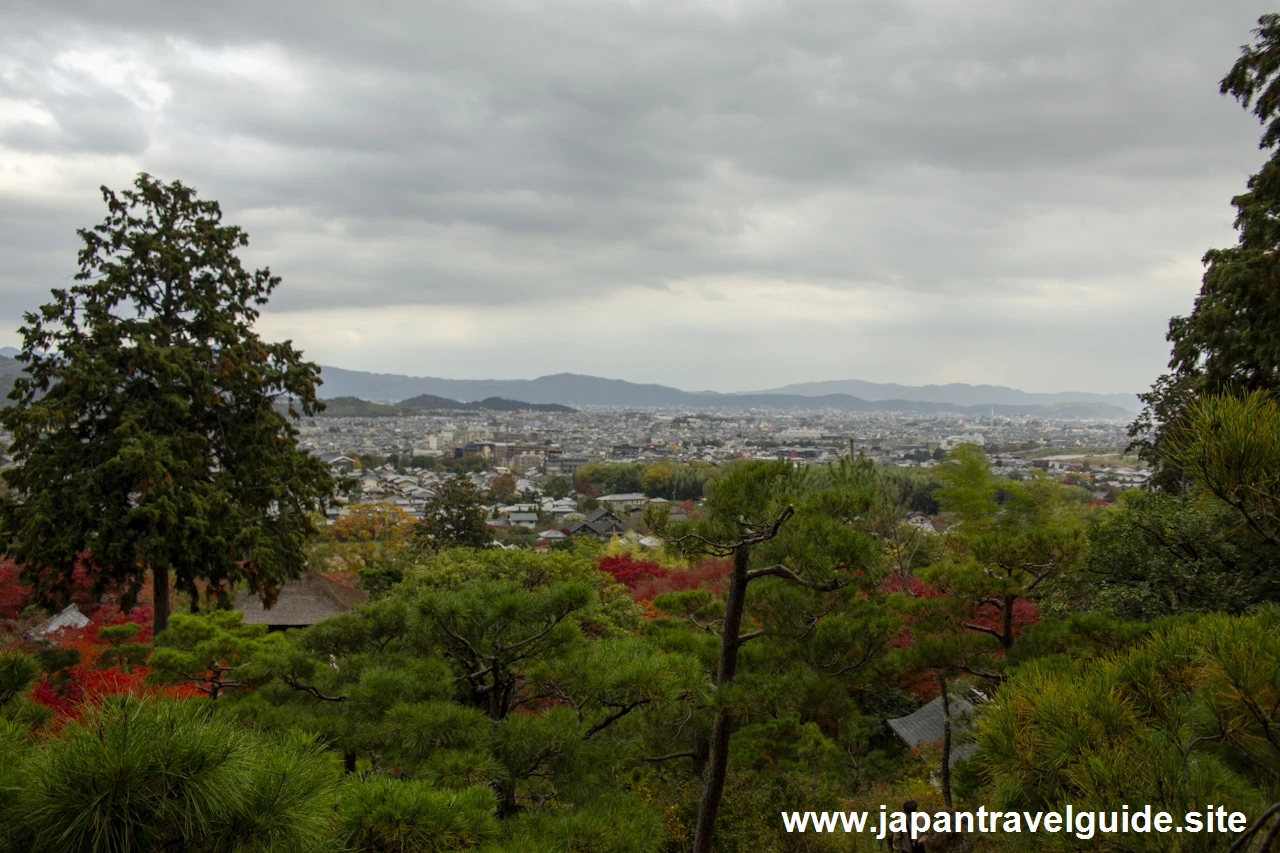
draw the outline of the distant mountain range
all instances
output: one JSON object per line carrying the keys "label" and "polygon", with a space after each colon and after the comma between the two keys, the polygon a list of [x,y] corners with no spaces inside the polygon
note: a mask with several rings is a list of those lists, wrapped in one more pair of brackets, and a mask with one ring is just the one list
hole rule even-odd
{"label": "distant mountain range", "polygon": [[440,411],[519,411],[524,410],[569,413],[577,410],[564,405],[540,403],[535,404],[495,397],[475,402],[463,402],[431,395],[420,395],[392,404],[372,402],[353,396],[325,398],[325,408],[320,417],[370,417],[401,416]]}
{"label": "distant mountain range", "polygon": [[[1032,393],[1002,386],[960,384],[916,386],[849,380],[800,383],[762,391],[724,394],[710,391],[690,392],[667,386],[565,373],[524,380],[461,380],[363,372],[323,365],[320,396],[329,402],[328,415],[358,416],[357,409],[369,416],[394,414],[401,411],[510,410],[573,411],[572,406],[723,408],[827,409],[851,412],[872,412],[994,414],[1067,419],[1105,419],[1130,420],[1142,408],[1135,395],[1078,392]],[[10,404],[2,398],[23,366],[4,354],[14,348],[0,348],[0,405]],[[386,404],[391,411],[368,408]]]}
{"label": "distant mountain range", "polygon": [[[758,392],[726,394],[714,392],[690,392],[667,386],[564,373],[527,380],[461,380],[362,372],[322,366],[322,398],[357,397],[383,401],[402,400],[424,394],[452,400],[483,400],[495,397],[542,403],[631,407],[827,409],[855,412],[941,413],[1024,415],[1066,419],[1131,419],[1139,409],[1136,396],[1082,393],[1034,394],[1000,386],[947,385],[918,387],[861,382],[811,383]],[[857,395],[832,386],[859,386],[865,394]]]}
{"label": "distant mountain range", "polygon": [[827,381],[799,383],[752,393],[765,394],[797,394],[807,396],[818,396],[830,394],[847,394],[871,401],[896,399],[964,405],[1030,405],[1090,402],[1105,403],[1136,413],[1142,408],[1136,395],[1080,392],[1033,393],[1002,386],[953,383],[941,385],[910,386],[893,383],[877,383],[860,380],[833,380]]}

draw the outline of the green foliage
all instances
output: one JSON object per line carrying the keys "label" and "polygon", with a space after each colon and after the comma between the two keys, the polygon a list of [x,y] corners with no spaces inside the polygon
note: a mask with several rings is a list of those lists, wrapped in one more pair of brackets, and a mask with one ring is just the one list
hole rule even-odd
{"label": "green foliage", "polygon": [[311,512],[321,509],[336,487],[325,463],[297,446],[297,429],[275,403],[286,397],[305,414],[315,414],[319,367],[303,360],[289,343],[263,343],[251,326],[279,281],[269,270],[245,271],[235,253],[249,242],[239,227],[223,225],[217,202],[197,200],[194,190],[178,182],[166,185],[144,174],[126,191],[101,190],[109,212],[103,224],[77,232],[83,242],[74,287],[52,291],[53,301],[24,317],[22,355],[28,376],[17,379],[0,422],[14,437],[8,452],[18,462],[2,473],[8,491],[0,499],[0,519],[9,552],[29,567],[28,578],[42,592],[60,595],[70,587],[75,563],[86,549],[99,572],[95,588],[121,584],[128,610],[149,569],[154,576],[156,631],[167,626],[169,572],[175,572],[178,588],[194,595],[196,579],[206,580],[212,596],[240,583],[271,600],[283,582],[302,571],[304,541],[314,533]]}
{"label": "green foliage", "polygon": [[1280,117],[1280,15],[1269,14],[1261,16],[1253,44],[1247,46],[1219,86],[1221,93],[1231,95],[1265,125],[1260,147],[1272,150],[1259,172],[1249,177],[1246,191],[1231,200],[1236,212],[1237,245],[1204,254],[1205,274],[1191,314],[1170,319],[1167,337],[1172,345],[1170,372],[1159,379],[1148,394],[1141,395],[1147,407],[1130,429],[1147,460],[1164,465],[1163,485],[1178,485],[1178,469],[1161,450],[1163,433],[1150,442],[1148,432],[1181,424],[1187,406],[1200,394],[1259,391],[1273,395],[1280,392],[1280,303],[1275,298],[1275,282],[1280,271],[1280,232],[1274,223],[1280,204],[1280,151],[1276,150]]}
{"label": "green foliage", "polygon": [[112,851],[127,852],[178,849],[206,851],[317,850],[328,832],[337,773],[329,760],[307,739],[300,737],[271,738],[213,717],[211,706],[188,701],[147,702],[119,698],[106,703],[26,755],[23,787],[5,792],[13,804],[4,836],[15,851]]}
{"label": "green foliage", "polygon": [[568,496],[572,489],[572,485],[568,479],[564,477],[553,477],[543,484],[542,489],[549,496],[555,499],[560,499]]}
{"label": "green foliage", "polygon": [[574,810],[560,813],[541,813],[530,815],[516,827],[509,847],[522,851],[563,851],[567,853],[659,853],[663,848],[663,824],[661,815],[653,808],[626,794],[613,794]]}
{"label": "green foliage", "polygon": [[482,547],[492,542],[492,535],[487,525],[479,491],[468,478],[456,474],[436,486],[436,495],[425,502],[423,516],[414,533],[414,543],[427,551],[437,551],[457,547]]}
{"label": "green foliage", "polygon": [[[1121,803],[1144,804],[1178,814],[1213,803],[1257,815],[1280,761],[1280,718],[1275,711],[1280,697],[1280,622],[1273,608],[1248,617],[1214,615],[1156,632],[1123,654],[1093,663],[1078,672],[1064,672],[1032,663],[1020,669],[987,707],[976,731],[980,750],[976,759],[986,784],[980,795],[986,802],[1012,808],[1059,808],[1070,802],[1078,809],[1115,810]],[[1127,850],[1165,850],[1167,838],[1126,836]],[[1180,840],[1182,850],[1218,850],[1216,838],[1191,836]],[[1075,849],[1072,837],[1038,836],[1040,850]]]}
{"label": "green foliage", "polygon": [[1242,527],[1272,548],[1280,548],[1280,406],[1270,391],[1253,391],[1239,395],[1211,395],[1198,397],[1187,405],[1178,424],[1167,429],[1156,455],[1183,471],[1201,489],[1232,509]]}
{"label": "green foliage", "polygon": [[213,611],[205,614],[174,615],[169,628],[154,638],[150,665],[153,671],[147,678],[154,683],[189,685],[213,699],[219,699],[224,693],[241,689],[255,683],[253,676],[245,672],[248,664],[268,641],[266,625],[243,625],[241,612]]}
{"label": "green foliage", "polygon": [[[1027,601],[1035,599],[1042,584],[1075,565],[1083,545],[1084,517],[1081,505],[1071,500],[1066,488],[1040,476],[1018,483],[996,476],[979,447],[961,444],[937,470],[943,485],[937,493],[943,509],[955,526],[944,558],[919,572],[919,577],[949,595],[932,602],[919,602],[921,606],[950,609],[944,619],[975,634],[994,639],[1002,651],[1010,650],[1016,641],[1020,607],[1025,617]],[[954,649],[959,658],[972,655],[982,648],[973,644],[982,637],[969,637],[969,649]]]}
{"label": "green foliage", "polygon": [[99,653],[98,664],[100,668],[116,667],[127,673],[131,671],[132,667],[146,663],[150,648],[144,643],[130,642],[143,627],[131,621],[119,624],[99,627],[98,639],[105,642],[107,647]]}
{"label": "green foliage", "polygon": [[435,554],[405,570],[404,585],[407,590],[460,590],[472,584],[486,582],[510,583],[528,591],[547,584],[573,582],[584,583],[598,591],[590,607],[580,615],[585,630],[592,635],[618,636],[633,631],[639,624],[640,611],[621,586],[614,583],[611,577],[595,568],[593,558],[603,551],[603,545],[585,537],[573,537],[568,547],[545,552],[457,548]]}
{"label": "green foliage", "polygon": [[491,839],[498,830],[493,815],[495,804],[492,791],[482,787],[470,787],[460,790],[439,790],[426,783],[375,777],[368,780],[350,780],[343,786],[339,816],[340,838],[344,849],[353,853],[444,853],[471,849]]}
{"label": "green foliage", "polygon": [[501,720],[511,711],[521,674],[528,663],[563,650],[580,636],[576,616],[590,604],[592,588],[580,583],[553,584],[528,590],[511,583],[478,582],[458,591],[428,591],[418,601],[425,629],[447,657],[458,662],[467,680],[473,703],[486,709],[492,719]]}
{"label": "green foliage", "polygon": [[19,699],[40,674],[41,670],[39,661],[30,655],[17,651],[0,651],[0,708],[4,708]]}
{"label": "green foliage", "polygon": [[1051,586],[1053,606],[1063,612],[1087,610],[1130,619],[1150,619],[1180,613],[1218,611],[1240,613],[1260,602],[1280,598],[1280,554],[1239,530],[1233,512],[1226,506],[1196,496],[1134,491],[1126,493],[1088,529],[1086,545],[1080,564]]}

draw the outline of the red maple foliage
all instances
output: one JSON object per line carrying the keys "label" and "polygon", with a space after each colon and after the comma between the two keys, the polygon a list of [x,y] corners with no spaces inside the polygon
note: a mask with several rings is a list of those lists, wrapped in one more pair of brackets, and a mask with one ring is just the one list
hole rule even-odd
{"label": "red maple foliage", "polygon": [[597,569],[611,575],[615,580],[633,590],[645,579],[662,578],[668,576],[668,571],[655,562],[644,560],[637,560],[630,555],[625,553],[617,556],[603,556],[597,559]]}
{"label": "red maple foliage", "polygon": [[[894,574],[885,579],[880,586],[883,591],[893,593],[909,590],[913,596],[927,598],[946,597],[950,595],[947,591],[926,585],[918,578],[909,575],[904,582],[900,576]],[[1001,627],[1001,608],[993,604],[987,603],[965,609],[962,620],[964,624],[998,631]],[[935,675],[931,671],[909,674],[901,680],[900,687],[924,700],[935,698],[939,689]],[[1014,638],[1018,636],[1025,627],[1040,620],[1038,610],[1033,601],[1026,598],[1019,598],[1013,603],[1011,620]],[[915,627],[911,620],[907,620],[892,645],[898,648],[909,648],[914,641],[912,632]],[[998,649],[991,652],[995,657],[1003,656],[1004,650]]]}
{"label": "red maple foliage", "polygon": [[634,599],[638,601],[651,601],[663,593],[704,588],[710,589],[717,594],[723,594],[727,578],[732,568],[732,558],[706,558],[689,570],[669,570],[664,577],[654,577],[638,583],[632,591]]}
{"label": "red maple foliage", "polygon": [[732,559],[707,558],[691,569],[667,569],[652,561],[637,560],[628,553],[614,557],[600,557],[597,562],[597,568],[609,574],[631,591],[633,599],[638,602],[647,602],[664,593],[705,587],[722,594],[725,581],[732,567]]}
{"label": "red maple foliage", "polygon": [[2,561],[0,565],[0,619],[17,619],[29,603],[31,594],[31,588],[21,583],[19,567],[10,561]]}
{"label": "red maple foliage", "polygon": [[146,666],[133,666],[128,673],[115,666],[105,668],[99,665],[101,655],[109,646],[97,636],[102,627],[132,622],[142,626],[132,641],[142,643],[151,642],[152,608],[148,605],[140,606],[125,614],[113,603],[97,608],[91,621],[82,628],[65,628],[56,633],[55,640],[59,647],[79,651],[80,660],[53,679],[46,675],[34,689],[31,695],[33,700],[50,708],[54,713],[54,726],[79,716],[84,707],[99,704],[105,697],[117,695],[160,695],[183,697],[199,695],[194,689],[186,687],[158,687],[144,682],[150,671]]}

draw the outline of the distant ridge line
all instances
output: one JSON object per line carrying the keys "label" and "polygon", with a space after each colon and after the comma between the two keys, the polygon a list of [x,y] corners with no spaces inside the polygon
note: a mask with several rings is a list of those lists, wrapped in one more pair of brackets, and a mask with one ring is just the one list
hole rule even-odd
{"label": "distant ridge line", "polygon": [[[959,413],[978,415],[1027,415],[1066,419],[1131,419],[1139,409],[1137,396],[1081,393],[1034,394],[1000,386],[974,386],[959,384],[920,387],[862,382],[858,380],[801,384],[768,391],[743,393],[691,392],[657,384],[643,384],[578,374],[562,373],[525,380],[464,380],[355,371],[322,365],[321,398],[352,397],[375,401],[406,401],[421,394],[471,403],[494,398],[544,404],[640,407],[827,409],[856,412]],[[870,389],[873,397],[891,390],[918,391],[925,396],[948,396],[952,399],[919,399],[913,396],[881,397],[877,399],[847,392],[801,393],[849,383]],[[972,389],[973,397],[964,401],[963,389]]]}

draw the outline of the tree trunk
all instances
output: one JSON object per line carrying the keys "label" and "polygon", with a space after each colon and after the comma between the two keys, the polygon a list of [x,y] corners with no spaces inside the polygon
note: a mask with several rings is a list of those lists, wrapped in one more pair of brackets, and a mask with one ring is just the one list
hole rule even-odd
{"label": "tree trunk", "polygon": [[1008,651],[1014,643],[1013,622],[1014,607],[1017,600],[1016,596],[1009,595],[1004,598],[1003,606],[1001,610],[1001,636],[1000,641],[1004,649]]}
{"label": "tree trunk", "polygon": [[[710,853],[714,839],[716,820],[726,778],[728,753],[733,721],[731,710],[721,708],[716,714],[711,737],[707,775],[700,803],[696,827],[693,853]],[[727,687],[734,679],[747,582],[747,570],[750,554],[749,546],[739,546],[734,553],[734,562],[728,586],[719,657],[713,681],[717,688]]]}
{"label": "tree trunk", "polygon": [[700,778],[703,776],[709,759],[709,739],[700,733],[696,733],[693,739],[693,755],[691,772],[695,777]]}
{"label": "tree trunk", "polygon": [[167,629],[169,623],[170,609],[170,580],[168,568],[153,568],[153,636]]}
{"label": "tree trunk", "polygon": [[943,711],[943,735],[941,767],[942,791],[945,805],[948,809],[952,808],[950,763],[951,745],[951,719],[947,681],[945,675],[940,671],[935,671],[940,686]]}
{"label": "tree trunk", "polygon": [[515,814],[520,810],[516,799],[516,784],[514,779],[502,779],[497,786],[500,801],[498,811],[499,817],[506,817]]}
{"label": "tree trunk", "polygon": [[348,749],[343,752],[344,772],[347,774],[354,774],[357,767],[357,755],[355,751]]}

